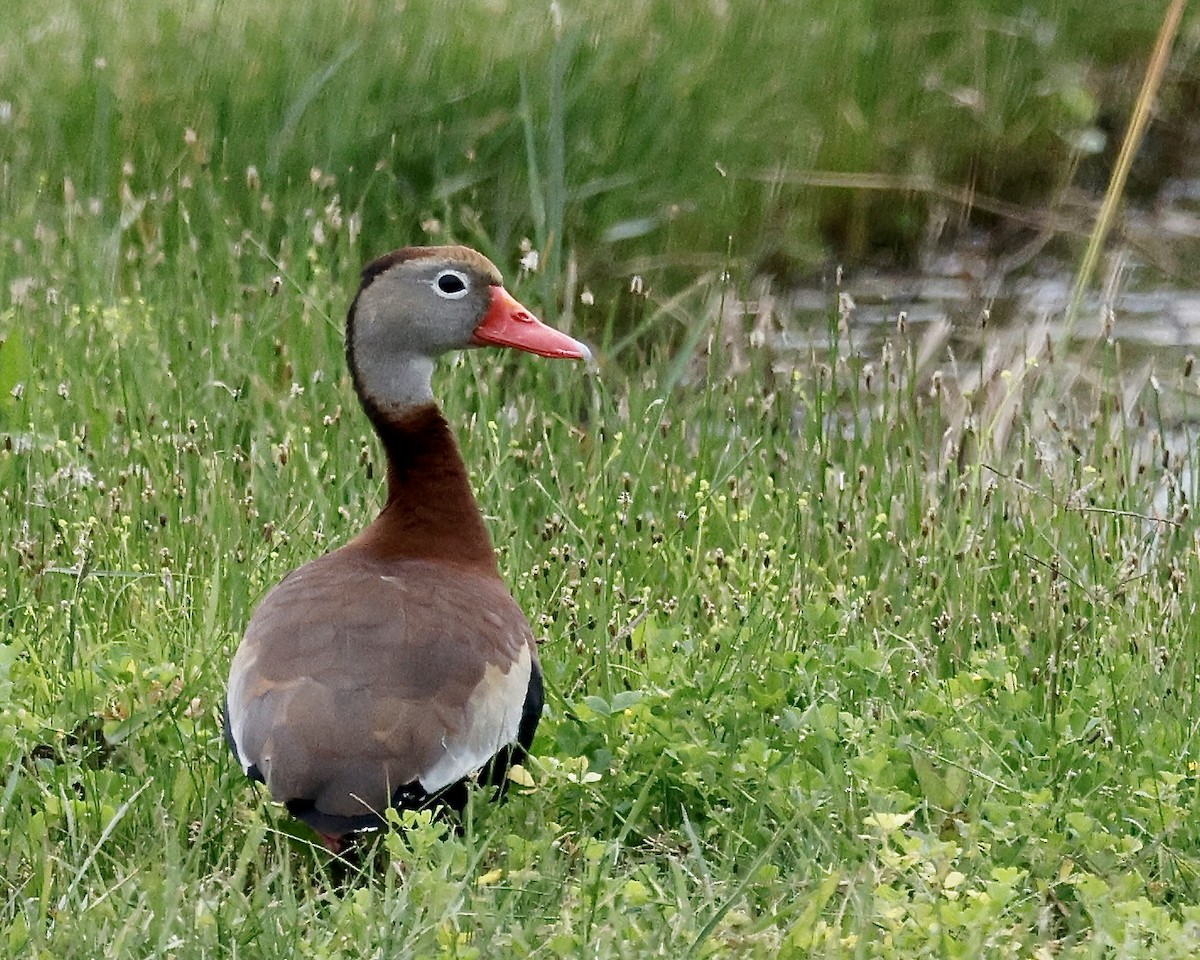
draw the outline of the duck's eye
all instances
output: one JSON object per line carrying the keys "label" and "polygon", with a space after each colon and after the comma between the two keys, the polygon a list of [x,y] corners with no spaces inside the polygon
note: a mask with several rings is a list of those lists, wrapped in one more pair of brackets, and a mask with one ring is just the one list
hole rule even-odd
{"label": "duck's eye", "polygon": [[469,287],[467,278],[463,273],[453,270],[447,269],[438,274],[434,280],[434,288],[440,296],[449,299],[459,299],[467,294]]}

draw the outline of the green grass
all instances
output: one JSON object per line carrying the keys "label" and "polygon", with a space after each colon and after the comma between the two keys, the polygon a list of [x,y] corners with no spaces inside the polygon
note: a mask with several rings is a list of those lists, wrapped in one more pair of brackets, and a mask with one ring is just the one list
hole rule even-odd
{"label": "green grass", "polygon": [[[0,13],[0,97],[12,106],[0,130],[4,199],[40,219],[55,215],[68,177],[82,203],[98,200],[108,225],[121,228],[148,259],[176,256],[187,235],[154,231],[129,201],[164,192],[195,164],[210,168],[236,221],[261,225],[269,249],[291,233],[313,170],[335,177],[340,208],[355,218],[371,251],[405,239],[454,235],[507,254],[525,237],[544,255],[542,297],[555,309],[573,260],[586,280],[724,264],[730,245],[738,261],[790,272],[838,256],[913,255],[923,235],[927,206],[945,201],[911,191],[914,182],[1045,206],[1056,201],[1103,131],[1119,136],[1162,14],[1158,5],[1089,0],[1017,7],[1006,0],[932,0],[903,4],[837,0],[681,4],[655,0],[550,5],[529,0],[395,3],[379,0],[242,6],[210,0],[169,0],[149,14],[138,3],[52,0],[41,5],[9,4]],[[1152,134],[1167,157],[1181,148],[1174,135],[1194,113],[1196,20],[1189,20]],[[796,184],[808,170],[906,178],[897,190],[820,189]],[[196,212],[190,229],[206,247],[224,236],[221,225]],[[239,190],[252,166],[261,190]]]}
{"label": "green grass", "polygon": [[[671,358],[652,351],[635,375],[480,351],[446,367],[439,381],[514,591],[541,635],[550,699],[531,766],[537,789],[499,808],[477,805],[461,838],[422,823],[389,838],[346,890],[324,880],[327,862],[257,797],[227,756],[217,713],[229,658],[254,601],[288,569],[353,534],[379,504],[380,463],[342,366],[338,316],[350,292],[329,281],[337,256],[320,248],[302,259],[309,279],[267,290],[209,292],[238,308],[213,314],[185,268],[130,300],[26,306],[9,311],[4,355],[23,387],[2,405],[3,591],[3,935],[12,956],[297,956],[694,955],[1029,956],[1041,944],[1063,956],[1191,956],[1198,918],[1197,650],[1193,447],[1178,440],[1164,459],[1153,391],[1116,410],[1107,393],[1056,398],[1058,434],[1019,412],[1013,436],[997,451],[984,417],[973,448],[946,390],[932,391],[905,336],[866,356],[846,344],[792,374],[771,372],[769,357],[752,351],[750,370],[729,376],[721,347],[691,363],[688,384],[667,395],[657,386]],[[697,323],[713,323],[721,291],[699,291],[678,308]],[[1194,385],[1177,370],[1158,385],[1177,404],[1194,404]],[[1000,380],[1036,412],[1040,375]]]}
{"label": "green grass", "polygon": [[[675,26],[671,7],[646,4],[664,55],[609,7],[556,33],[541,7],[515,6],[484,37],[466,21],[432,16],[403,43],[384,28],[393,8],[358,3],[274,18],[221,5],[165,5],[157,19],[64,4],[40,18],[3,7],[0,50],[14,108],[0,193],[0,713],[0,954],[37,957],[949,956],[1193,957],[1200,918],[1198,733],[1196,371],[1181,358],[1159,363],[1154,380],[1128,370],[1118,345],[1096,342],[1092,374],[996,333],[962,364],[924,359],[917,333],[894,331],[884,344],[858,345],[830,307],[831,349],[793,366],[732,329],[743,282],[717,278],[751,246],[710,239],[779,221],[752,180],[695,193],[696,207],[630,241],[603,241],[604,230],[695,188],[717,154],[680,149],[702,116],[722,117],[705,136],[737,144],[756,97],[780,110],[763,63]],[[382,465],[343,368],[341,322],[363,258],[415,238],[422,215],[512,264],[522,235],[543,251],[543,273],[510,276],[520,298],[552,310],[571,274],[570,253],[600,263],[625,248],[692,264],[693,285],[566,300],[602,358],[601,370],[483,351],[446,364],[437,380],[513,589],[540,637],[550,697],[529,768],[536,786],[501,806],[473,804],[462,836],[421,820],[379,840],[358,877],[342,878],[243,778],[220,739],[219,710],[228,662],[255,601],[286,571],[353,535],[380,504]],[[819,75],[839,48],[729,13],[727,28],[762,44],[775,65]],[[881,80],[910,37],[937,34],[910,23],[858,79],[878,89],[863,116],[906,115],[908,101]],[[690,102],[672,84],[728,75],[735,62],[746,88],[704,85]],[[1054,33],[1052,47],[1102,43],[1094,27]],[[998,88],[1018,100],[1030,67],[1001,57],[1011,72]],[[595,171],[580,168],[582,122],[602,145]],[[769,157],[767,140],[738,155],[745,171]],[[412,137],[391,148],[388,117],[404,118]],[[614,91],[627,91],[626,126],[611,114]],[[556,262],[554,237],[578,228]]]}

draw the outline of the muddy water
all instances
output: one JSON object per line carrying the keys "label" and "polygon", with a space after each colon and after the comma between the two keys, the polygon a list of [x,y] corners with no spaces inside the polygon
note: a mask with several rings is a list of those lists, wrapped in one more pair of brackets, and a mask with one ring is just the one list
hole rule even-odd
{"label": "muddy water", "polygon": [[1118,408],[1142,429],[1131,431],[1143,457],[1161,457],[1164,446],[1176,463],[1176,488],[1157,490],[1152,501],[1165,514],[1178,508],[1180,492],[1189,500],[1200,494],[1200,359],[1200,297],[1200,178],[1168,182],[1152,207],[1126,213],[1120,234],[1113,238],[1090,293],[1070,321],[1067,316],[1086,237],[1036,239],[1023,250],[997,251],[992,237],[971,237],[927,255],[918,271],[847,270],[828,277],[824,283],[794,289],[773,305],[776,324],[768,337],[783,368],[826,359],[836,337],[839,354],[853,353],[864,364],[876,363],[889,345],[906,344],[917,359],[914,375],[954,394],[965,417],[1003,394],[1002,380],[1029,365],[1052,371],[1037,393],[1049,415],[1070,418],[1073,400],[1086,396],[1075,408],[1076,422],[1086,423],[1100,393],[1119,395]]}
{"label": "muddy water", "polygon": [[901,326],[919,336],[925,328],[946,327],[949,341],[960,348],[983,349],[997,337],[1036,330],[1068,353],[1101,339],[1122,345],[1125,357],[1152,361],[1157,370],[1178,367],[1189,353],[1200,353],[1200,182],[1200,178],[1167,181],[1153,206],[1128,212],[1093,283],[1094,292],[1085,297],[1072,324],[1066,321],[1085,238],[1046,237],[1029,240],[1023,249],[1001,250],[990,236],[978,233],[922,257],[919,269],[909,272],[867,269],[839,271],[820,283],[792,290],[780,302],[786,321],[777,342],[781,351],[820,352],[828,347],[831,304],[841,295],[845,333],[849,332],[855,349],[866,352]]}

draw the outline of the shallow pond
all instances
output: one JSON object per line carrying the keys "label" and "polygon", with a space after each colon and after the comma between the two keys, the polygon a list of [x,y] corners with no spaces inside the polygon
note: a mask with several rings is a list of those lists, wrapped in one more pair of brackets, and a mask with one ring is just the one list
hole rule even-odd
{"label": "shallow pond", "polygon": [[[838,355],[877,375],[886,356],[907,352],[906,376],[916,378],[922,391],[945,391],[949,411],[983,420],[1010,400],[1012,376],[1037,367],[1041,382],[1022,398],[1035,429],[1095,424],[1101,396],[1112,398],[1107,407],[1124,412],[1140,455],[1176,457],[1179,488],[1191,500],[1200,481],[1200,364],[1193,355],[1200,355],[1200,179],[1168,181],[1153,206],[1127,213],[1120,233],[1110,242],[1091,290],[1069,321],[1076,268],[1087,239],[1033,238],[1021,249],[997,252],[994,239],[979,233],[929,254],[915,271],[864,269],[843,271],[749,309],[768,320],[750,318],[782,369],[827,361],[836,340]],[[1165,509],[1168,497],[1161,491],[1154,502]]]}
{"label": "shallow pond", "polygon": [[[1151,207],[1128,213],[1072,323],[1067,318],[1084,239],[1069,243],[1050,236],[1028,240],[1021,249],[998,251],[992,237],[978,232],[921,258],[920,268],[912,271],[864,269],[834,273],[821,283],[797,287],[778,300],[780,328],[771,338],[780,356],[824,355],[834,335],[867,357],[898,330],[918,339],[935,334],[947,348],[927,359],[934,363],[972,361],[972,355],[1003,339],[1048,338],[1051,348],[1070,354],[1089,354],[1098,343],[1117,345],[1131,372],[1136,368],[1173,374],[1183,369],[1188,354],[1200,352],[1200,178],[1168,181]],[[840,307],[840,330],[830,324],[833,303]]]}

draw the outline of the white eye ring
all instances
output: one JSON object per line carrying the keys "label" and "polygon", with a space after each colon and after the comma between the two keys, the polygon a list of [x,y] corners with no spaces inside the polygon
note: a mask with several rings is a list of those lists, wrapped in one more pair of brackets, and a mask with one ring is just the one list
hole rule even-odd
{"label": "white eye ring", "polygon": [[470,284],[467,276],[462,272],[451,269],[445,269],[436,276],[431,284],[437,295],[445,299],[456,300],[463,298],[470,292]]}

